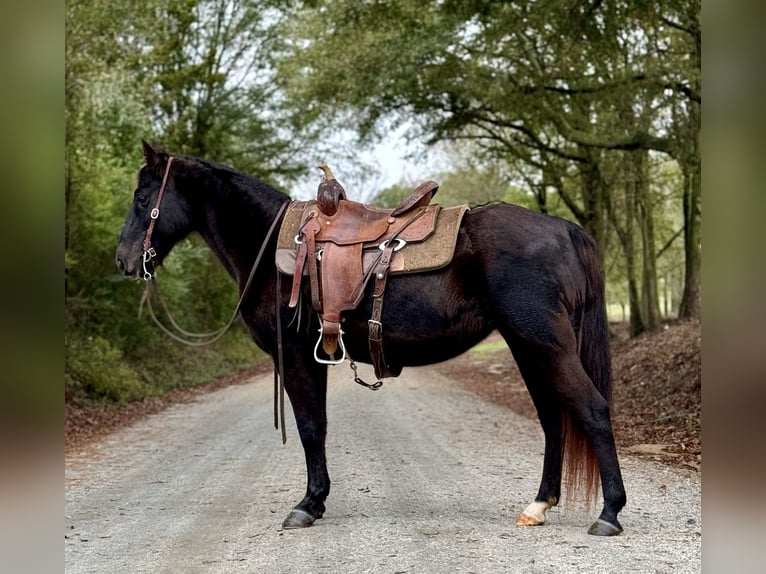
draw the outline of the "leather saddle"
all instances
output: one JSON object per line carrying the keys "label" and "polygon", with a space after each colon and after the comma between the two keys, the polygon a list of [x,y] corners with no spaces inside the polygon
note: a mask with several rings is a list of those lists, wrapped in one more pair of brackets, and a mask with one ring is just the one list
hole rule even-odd
{"label": "leather saddle", "polygon": [[[420,185],[395,209],[385,209],[348,200],[343,189],[326,166],[319,165],[325,172],[325,178],[319,185],[316,202],[309,202],[303,213],[295,240],[297,247],[289,307],[298,306],[303,276],[308,275],[311,291],[311,302],[321,321],[320,335],[315,347],[314,356],[319,363],[338,364],[345,359],[345,347],[342,339],[341,312],[357,308],[362,298],[368,281],[374,277],[372,316],[368,322],[368,341],[372,363],[377,377],[396,376],[389,368],[383,355],[381,321],[383,297],[393,255],[412,243],[422,242],[434,233],[441,205],[428,205],[438,189],[438,183],[429,180]],[[319,344],[324,352],[328,359],[319,356]],[[335,358],[339,350],[341,358]]]}

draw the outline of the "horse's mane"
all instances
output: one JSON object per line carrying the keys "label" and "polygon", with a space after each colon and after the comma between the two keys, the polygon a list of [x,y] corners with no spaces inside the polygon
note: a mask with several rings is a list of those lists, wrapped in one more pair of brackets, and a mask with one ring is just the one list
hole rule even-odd
{"label": "horse's mane", "polygon": [[257,194],[262,197],[266,196],[276,198],[287,194],[275,186],[260,178],[237,169],[228,165],[186,154],[176,154],[175,157],[192,165],[211,171],[220,179],[227,182],[234,183],[238,180],[240,180],[239,184],[234,185],[234,188],[249,196]]}

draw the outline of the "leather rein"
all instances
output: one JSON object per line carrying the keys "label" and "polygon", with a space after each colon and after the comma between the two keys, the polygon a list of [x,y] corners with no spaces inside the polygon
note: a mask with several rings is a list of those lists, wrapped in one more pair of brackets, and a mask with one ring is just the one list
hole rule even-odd
{"label": "leather rein", "polygon": [[[189,346],[203,346],[211,344],[221,338],[238,318],[242,303],[249,290],[256,272],[265,252],[266,248],[291,200],[282,203],[270,226],[258,252],[251,270],[232,315],[228,322],[218,330],[207,333],[193,333],[182,329],[173,318],[154,278],[154,264],[151,271],[146,267],[156,256],[156,251],[151,245],[151,239],[156,222],[159,216],[162,199],[166,188],[173,156],[169,156],[162,182],[155,206],[150,213],[151,220],[143,244],[144,252],[142,258],[146,286],[139,307],[139,317],[145,301],[153,321],[169,336],[176,341]],[[284,386],[284,365],[282,347],[281,319],[279,305],[279,297],[280,289],[279,274],[277,270],[276,312],[278,347],[278,361],[274,373],[274,425],[278,430],[281,425],[282,443],[286,442]],[[152,287],[155,292],[171,325],[178,333],[174,332],[158,319],[151,304]],[[192,338],[207,338],[203,342]]]}
{"label": "leather rein", "polygon": [[[239,315],[241,305],[248,292],[257,269],[262,259],[268,244],[282,215],[291,201],[286,201],[281,205],[268,230],[265,238],[258,252],[251,270],[232,315],[228,322],[222,328],[206,333],[195,333],[185,330],[174,320],[164,299],[154,278],[154,264],[151,270],[146,266],[156,257],[156,251],[151,245],[151,239],[156,222],[159,217],[161,204],[166,188],[173,156],[169,156],[159,193],[154,207],[150,213],[151,220],[143,242],[143,251],[142,261],[144,274],[143,278],[146,283],[146,287],[140,303],[139,317],[145,301],[152,318],[162,331],[178,342],[191,346],[203,346],[211,344],[221,338],[233,324]],[[153,289],[171,325],[178,332],[174,332],[159,320],[151,304],[152,289]],[[207,339],[201,341],[193,339]]]}

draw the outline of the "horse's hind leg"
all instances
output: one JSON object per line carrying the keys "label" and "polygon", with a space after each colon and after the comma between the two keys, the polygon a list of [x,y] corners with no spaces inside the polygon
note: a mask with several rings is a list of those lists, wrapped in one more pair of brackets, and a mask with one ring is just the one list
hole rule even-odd
{"label": "horse's hind leg", "polygon": [[626,496],[618,460],[611,422],[609,403],[597,390],[583,368],[578,356],[572,353],[558,360],[560,374],[556,380],[557,390],[570,413],[573,421],[590,441],[594,448],[602,485],[604,505],[598,520],[589,528],[589,534],[606,536],[619,534],[623,530],[617,517],[626,502]]}
{"label": "horse's hind leg", "polygon": [[[604,506],[599,519],[589,528],[589,533],[599,535],[615,535],[623,530],[616,516],[625,504],[626,498],[614,442],[608,402],[598,391],[585,371],[575,350],[572,337],[565,337],[554,345],[515,340],[507,338],[538,411],[546,439],[543,475],[537,497],[518,518],[517,525],[536,525],[544,523],[547,510],[559,501],[560,495],[562,468],[562,440],[563,434],[562,413],[567,412],[578,429],[592,445],[602,484]],[[585,460],[586,467],[591,461]]]}
{"label": "horse's hind leg", "polygon": [[544,524],[547,517],[547,511],[560,501],[562,472],[561,412],[552,402],[548,402],[541,393],[533,393],[531,388],[530,393],[536,406],[545,438],[545,445],[543,469],[541,481],[537,496],[516,519],[516,524],[520,526],[535,526]]}

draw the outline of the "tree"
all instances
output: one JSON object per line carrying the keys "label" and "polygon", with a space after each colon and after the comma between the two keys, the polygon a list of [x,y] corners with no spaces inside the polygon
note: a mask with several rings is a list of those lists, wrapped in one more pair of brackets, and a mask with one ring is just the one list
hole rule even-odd
{"label": "tree", "polygon": [[[118,279],[114,263],[115,242],[132,197],[135,175],[141,164],[140,139],[159,139],[170,151],[203,156],[267,177],[276,183],[288,183],[308,165],[300,155],[314,132],[302,129],[305,115],[285,109],[273,84],[272,55],[280,50],[279,38],[272,33],[282,2],[241,3],[235,0],[150,0],[113,2],[72,0],[66,10],[65,264],[67,385],[97,397],[134,398],[153,389],[212,377],[252,356],[252,347],[231,344],[246,336],[243,329],[236,330],[215,348],[192,354],[180,351],[145,320],[135,319],[140,294],[136,284]],[[161,284],[179,322],[191,330],[205,330],[228,319],[237,297],[231,281],[196,240],[182,243],[165,262]],[[170,360],[158,364],[152,359],[160,354]],[[114,378],[102,376],[112,370]]]}
{"label": "tree", "polygon": [[[693,185],[698,179],[699,90],[699,1],[685,0],[661,3],[641,2],[480,3],[449,1],[424,5],[410,0],[371,4],[335,0],[321,4],[305,3],[303,14],[286,29],[296,49],[281,66],[294,99],[305,108],[325,108],[325,122],[331,111],[345,118],[352,116],[365,137],[374,137],[383,119],[417,120],[421,136],[431,141],[468,140],[503,162],[523,162],[538,172],[534,192],[543,210],[548,188],[565,201],[575,218],[595,237],[605,251],[608,234],[606,196],[612,192],[602,174],[612,155],[627,151],[661,153],[673,158],[689,176],[685,227],[687,292],[698,291],[698,196]],[[643,208],[634,214],[643,218],[638,232],[647,235],[644,250],[651,253],[651,213]],[[642,282],[647,299],[654,299],[653,274],[648,256]],[[693,305],[683,305],[682,316],[699,316]],[[645,311],[654,315],[653,303]],[[640,189],[644,205],[648,196]]]}

